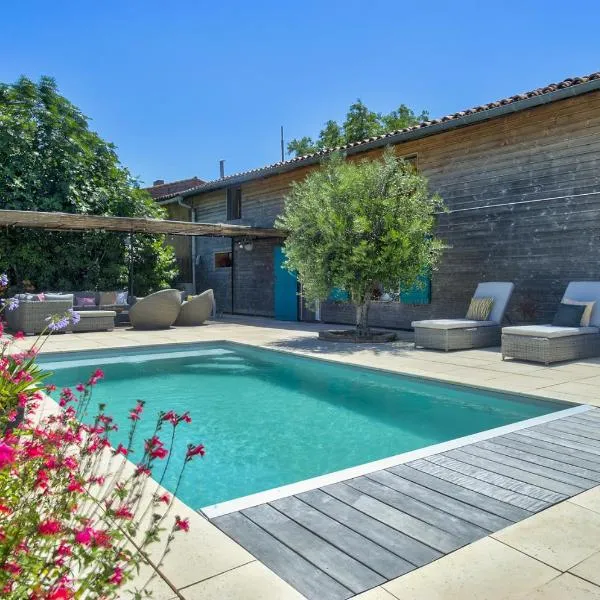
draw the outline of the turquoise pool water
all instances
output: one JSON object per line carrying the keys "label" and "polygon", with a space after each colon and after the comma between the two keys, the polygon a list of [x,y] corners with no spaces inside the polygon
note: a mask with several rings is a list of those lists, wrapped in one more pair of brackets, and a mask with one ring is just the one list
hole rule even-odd
{"label": "turquoise pool water", "polygon": [[[95,388],[94,403],[106,402],[108,411],[122,427],[114,436],[114,443],[126,442],[129,412],[137,399],[146,400],[146,412],[139,431],[137,456],[141,455],[142,439],[151,436],[159,410],[189,411],[194,422],[178,429],[172,474],[162,483],[172,492],[187,442],[205,444],[207,456],[191,464],[177,495],[191,507],[197,508],[350,467],[566,408],[566,404],[493,393],[291,355],[234,344],[198,344],[164,348],[69,353],[43,356],[40,363],[54,373],[50,380],[58,386],[73,386],[86,379],[95,368],[103,368],[106,378]],[[160,468],[153,475],[160,478]]]}

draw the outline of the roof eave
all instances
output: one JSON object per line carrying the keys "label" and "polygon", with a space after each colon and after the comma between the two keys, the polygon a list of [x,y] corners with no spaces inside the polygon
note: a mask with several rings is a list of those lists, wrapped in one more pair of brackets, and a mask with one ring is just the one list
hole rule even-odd
{"label": "roof eave", "polygon": [[[341,150],[344,154],[352,155],[383,147],[426,137],[462,127],[468,126],[531,108],[598,90],[600,90],[600,78],[513,102],[504,105],[425,126],[421,128],[399,133],[375,140],[363,142],[351,147]],[[253,180],[291,171],[303,167],[319,163],[329,154],[336,149],[329,152],[308,157],[305,159],[285,164],[277,165],[253,172],[205,183],[201,186],[179,193],[181,198],[188,197]]]}

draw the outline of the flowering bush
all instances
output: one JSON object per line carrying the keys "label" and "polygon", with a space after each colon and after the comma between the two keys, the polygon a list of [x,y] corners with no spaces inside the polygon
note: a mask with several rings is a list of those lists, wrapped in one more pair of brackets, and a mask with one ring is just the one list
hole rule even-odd
{"label": "flowering bush", "polygon": [[[189,520],[170,514],[173,500],[150,476],[156,461],[165,461],[164,475],[169,465],[177,429],[191,420],[188,414],[179,415],[171,411],[160,413],[153,435],[144,441],[143,450],[133,463],[137,427],[145,408],[141,400],[131,410],[127,445],[110,446],[109,434],[118,428],[101,404],[94,418],[89,415],[93,389],[105,375],[97,369],[86,382],[59,392],[58,408],[41,392],[57,390],[52,384],[42,388],[42,381],[47,375],[34,362],[40,346],[39,337],[27,352],[10,354],[10,340],[1,331],[0,388],[4,408],[13,405],[22,408],[22,421],[18,421],[14,407],[4,414],[0,423],[0,597],[9,599],[64,600],[71,598],[116,598],[124,585],[131,580],[150,545],[162,544],[157,562],[160,566],[176,533],[189,530]],[[180,483],[186,467],[195,457],[204,455],[203,445],[189,445],[178,479]],[[72,314],[53,317],[48,325],[64,326],[64,319],[73,319]],[[132,592],[137,599],[146,594],[147,581]],[[159,437],[168,429],[167,446]],[[45,415],[48,405],[57,409]]]}

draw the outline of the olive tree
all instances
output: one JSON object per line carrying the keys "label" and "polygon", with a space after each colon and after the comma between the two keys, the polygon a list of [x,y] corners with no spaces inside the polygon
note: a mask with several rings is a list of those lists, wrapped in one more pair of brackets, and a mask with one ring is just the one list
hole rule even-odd
{"label": "olive tree", "polygon": [[294,183],[286,199],[284,210],[276,225],[288,231],[288,236],[285,242],[286,268],[297,274],[307,299],[313,301],[326,299],[334,287],[346,290],[356,307],[357,335],[368,334],[368,314],[374,286],[380,285],[386,290],[405,289],[414,285],[425,270],[435,268],[443,247],[442,241],[435,237],[436,214],[445,209],[441,198],[429,192],[426,178],[417,172],[414,167],[396,156],[392,148],[388,148],[378,160],[348,160],[340,154],[334,154],[318,169],[310,173],[303,181]]}

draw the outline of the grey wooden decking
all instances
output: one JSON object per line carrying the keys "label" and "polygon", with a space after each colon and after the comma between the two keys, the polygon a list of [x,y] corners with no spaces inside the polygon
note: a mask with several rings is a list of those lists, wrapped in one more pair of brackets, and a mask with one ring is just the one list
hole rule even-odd
{"label": "grey wooden decking", "polygon": [[570,416],[377,472],[215,518],[211,521],[309,599],[329,600],[345,599],[399,576],[472,542],[583,491],[600,484],[600,410],[594,410]]}

